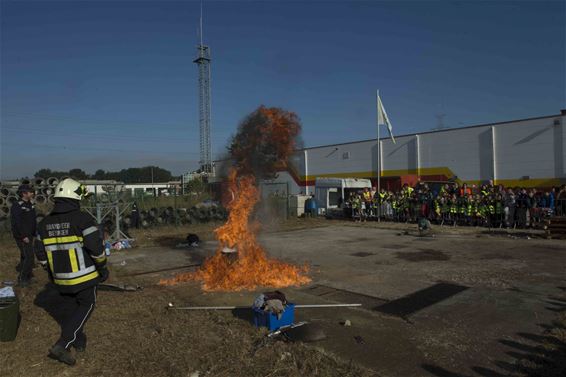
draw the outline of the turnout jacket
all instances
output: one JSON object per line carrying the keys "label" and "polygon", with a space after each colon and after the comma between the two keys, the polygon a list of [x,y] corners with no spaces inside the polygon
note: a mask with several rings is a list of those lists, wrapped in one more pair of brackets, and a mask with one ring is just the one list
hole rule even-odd
{"label": "turnout jacket", "polygon": [[75,293],[99,283],[99,274],[98,269],[105,268],[106,258],[100,233],[93,219],[87,213],[81,212],[79,202],[71,199],[57,199],[54,210],[38,225],[38,237],[41,241],[43,246],[38,252],[38,258],[43,265],[47,262],[53,282],[62,293]]}
{"label": "turnout jacket", "polygon": [[22,240],[27,237],[31,242],[36,233],[36,213],[34,204],[30,201],[25,201],[21,200],[13,203],[10,213],[11,215],[11,226],[13,237],[17,240]]}

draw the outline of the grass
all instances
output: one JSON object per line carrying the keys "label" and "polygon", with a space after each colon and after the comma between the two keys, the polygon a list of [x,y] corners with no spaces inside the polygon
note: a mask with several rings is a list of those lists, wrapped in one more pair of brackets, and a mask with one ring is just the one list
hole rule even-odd
{"label": "grass", "polygon": [[[196,284],[188,284],[171,287],[162,287],[155,284],[156,277],[141,279],[136,282],[145,284],[145,290],[135,293],[99,292],[96,309],[86,327],[89,340],[87,352],[79,355],[77,366],[70,368],[47,358],[47,351],[57,338],[59,329],[54,318],[44,307],[57,308],[57,298],[46,291],[47,276],[39,267],[34,272],[38,281],[25,291],[17,288],[22,318],[17,339],[0,346],[0,361],[3,376],[143,376],[150,375],[156,377],[174,376],[185,377],[197,372],[201,376],[357,376],[362,377],[376,376],[375,372],[342,360],[329,353],[306,344],[277,341],[266,341],[265,331],[259,331],[248,323],[235,317],[231,313],[167,311],[165,307],[168,302],[190,302],[196,296],[206,299]],[[219,222],[179,227],[164,227],[134,232],[140,248],[158,245],[169,245],[183,239],[188,232],[197,233],[203,239],[213,239],[212,231]],[[3,280],[16,278],[14,267],[19,259],[19,252],[10,237],[0,235],[0,274]],[[280,228],[289,229],[319,225],[317,221],[307,222],[292,221],[287,224],[279,224]],[[110,282],[129,282],[126,278],[119,277],[119,269],[111,270]]]}

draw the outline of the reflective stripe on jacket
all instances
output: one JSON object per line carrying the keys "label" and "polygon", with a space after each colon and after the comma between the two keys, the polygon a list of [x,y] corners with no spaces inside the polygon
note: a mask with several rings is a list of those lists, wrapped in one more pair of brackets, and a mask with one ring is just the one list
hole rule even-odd
{"label": "reflective stripe on jacket", "polygon": [[56,212],[49,215],[38,225],[38,238],[42,241],[43,247],[38,253],[38,259],[42,262],[47,261],[53,282],[61,292],[73,293],[97,284],[99,276],[97,269],[105,266],[106,260],[101,237],[93,218],[77,209],[72,211],[61,213]]}

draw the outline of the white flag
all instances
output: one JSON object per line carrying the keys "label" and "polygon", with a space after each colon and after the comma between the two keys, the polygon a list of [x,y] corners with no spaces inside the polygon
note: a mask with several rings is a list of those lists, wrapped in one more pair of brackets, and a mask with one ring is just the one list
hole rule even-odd
{"label": "white flag", "polygon": [[380,96],[378,96],[377,104],[378,110],[378,127],[381,125],[386,125],[393,143],[396,143],[392,131],[392,126],[382,103]]}

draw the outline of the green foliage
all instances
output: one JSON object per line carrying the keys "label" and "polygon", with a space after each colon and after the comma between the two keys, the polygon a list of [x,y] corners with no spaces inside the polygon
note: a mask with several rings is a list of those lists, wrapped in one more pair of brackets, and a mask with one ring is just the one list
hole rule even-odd
{"label": "green foliage", "polygon": [[79,180],[87,179],[89,176],[88,174],[81,169],[76,168],[70,170],[68,175],[73,178]]}
{"label": "green foliage", "polygon": [[200,195],[204,194],[206,191],[207,186],[205,182],[200,178],[199,178],[189,181],[186,185],[186,190],[188,193]]}
{"label": "green foliage", "polygon": [[145,166],[147,167],[123,169],[117,172],[107,172],[101,169],[96,170],[94,174],[90,175],[81,169],[72,169],[68,172],[54,171],[50,169],[41,169],[34,174],[34,176],[47,178],[52,177],[61,178],[65,176],[70,176],[76,179],[82,180],[86,179],[107,180],[114,180],[126,183],[139,183],[160,182],[166,182],[172,180],[172,175],[170,171],[156,166]]}

